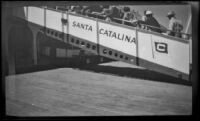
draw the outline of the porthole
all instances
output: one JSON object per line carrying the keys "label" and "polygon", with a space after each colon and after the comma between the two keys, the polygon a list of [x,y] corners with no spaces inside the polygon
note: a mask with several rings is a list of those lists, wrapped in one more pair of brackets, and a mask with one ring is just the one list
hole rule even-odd
{"label": "porthole", "polygon": [[74,39],[72,38],[71,37],[71,42],[74,43]]}
{"label": "porthole", "polygon": [[128,60],[128,57],[125,57],[125,60]]}
{"label": "porthole", "polygon": [[55,32],[51,31],[51,35],[55,34],[53,33]]}
{"label": "porthole", "polygon": [[134,59],[130,59],[131,62],[134,62]]}
{"label": "porthole", "polygon": [[61,32],[59,35],[59,38],[63,39],[61,38],[63,38],[63,34]]}
{"label": "porthole", "polygon": [[105,48],[103,51],[103,54],[106,54],[107,52],[107,50]]}
{"label": "porthole", "polygon": [[81,42],[81,46],[85,46],[85,42]]}
{"label": "porthole", "polygon": [[120,55],[120,58],[123,58],[123,55]]}
{"label": "porthole", "polygon": [[90,44],[88,42],[86,46],[88,48],[90,48]]}
{"label": "porthole", "polygon": [[112,51],[109,51],[109,55],[112,55]]}
{"label": "porthole", "polygon": [[56,33],[55,31],[55,37],[59,36],[58,35],[57,31]]}
{"label": "porthole", "polygon": [[115,54],[114,54],[116,58],[118,55],[116,52]]}
{"label": "porthole", "polygon": [[95,50],[96,48],[95,44],[94,46],[93,44],[92,49]]}
{"label": "porthole", "polygon": [[76,40],[76,44],[79,44],[80,43],[79,40]]}

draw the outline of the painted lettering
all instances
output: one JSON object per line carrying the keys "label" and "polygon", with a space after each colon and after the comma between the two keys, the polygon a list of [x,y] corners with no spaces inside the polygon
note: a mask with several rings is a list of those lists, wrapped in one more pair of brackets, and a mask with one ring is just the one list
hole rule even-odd
{"label": "painted lettering", "polygon": [[71,25],[75,28],[83,29],[84,30],[91,31],[92,33],[92,26],[87,24],[80,23],[75,21],[73,21],[73,25]]}
{"label": "painted lettering", "polygon": [[135,43],[135,37],[134,37],[120,33],[115,32],[110,30],[106,30],[102,28],[99,29],[99,34],[110,37],[111,38],[117,39],[123,41],[131,43]]}

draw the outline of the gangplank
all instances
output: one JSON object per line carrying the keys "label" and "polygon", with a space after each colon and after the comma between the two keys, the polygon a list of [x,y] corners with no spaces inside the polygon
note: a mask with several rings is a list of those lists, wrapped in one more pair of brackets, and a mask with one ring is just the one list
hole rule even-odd
{"label": "gangplank", "polygon": [[84,50],[89,51],[97,55],[121,61],[143,67],[153,71],[155,71],[169,75],[187,80],[189,80],[189,76],[191,73],[191,44],[192,40],[191,37],[183,38],[178,38],[166,35],[159,33],[149,31],[138,27],[128,26],[120,23],[120,21],[112,22],[107,22],[101,19],[102,16],[93,15],[89,16],[78,15],[73,13],[62,10],[54,9],[46,7],[23,7],[23,11],[25,14],[24,18],[19,10],[21,8],[15,8],[14,12],[14,16],[29,22],[27,23],[35,26],[39,26],[38,33],[42,33],[48,36],[56,39],[63,42],[80,48]]}

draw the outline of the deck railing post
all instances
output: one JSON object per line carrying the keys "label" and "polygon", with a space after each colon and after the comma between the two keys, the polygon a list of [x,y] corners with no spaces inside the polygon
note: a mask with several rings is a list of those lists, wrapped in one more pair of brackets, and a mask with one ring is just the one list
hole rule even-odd
{"label": "deck railing post", "polygon": [[99,48],[100,50],[99,44],[100,40],[99,39],[99,28],[98,19],[96,19],[96,27],[97,31],[96,29],[97,33],[97,54],[100,55],[100,51]]}
{"label": "deck railing post", "polygon": [[44,10],[44,33],[46,37],[46,13],[47,7],[45,5]]}
{"label": "deck railing post", "polygon": [[138,33],[137,26],[135,30],[136,30],[136,65],[139,65],[139,46]]}

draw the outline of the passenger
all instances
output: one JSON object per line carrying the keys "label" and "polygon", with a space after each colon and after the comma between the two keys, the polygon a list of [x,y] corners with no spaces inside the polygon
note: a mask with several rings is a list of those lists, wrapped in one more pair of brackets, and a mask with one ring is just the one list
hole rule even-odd
{"label": "passenger", "polygon": [[82,9],[83,7],[79,5],[78,5],[74,8],[74,12],[77,14],[82,14]]}
{"label": "passenger", "polygon": [[[127,21],[130,21],[127,23],[127,22],[123,22],[125,24],[130,26],[135,26],[136,27],[137,26],[137,18],[136,18],[136,13],[135,10],[130,11],[130,8],[129,7],[124,7],[124,10],[123,11],[124,11],[124,16],[123,16],[123,20],[127,20]],[[129,23],[130,22],[130,23]]]}
{"label": "passenger", "polygon": [[131,13],[132,18],[131,18],[130,22],[131,20],[132,26],[136,27],[137,26],[138,26],[139,21],[141,18],[141,16],[137,10],[137,12],[134,10],[132,10]]}
{"label": "passenger", "polygon": [[133,25],[131,24],[133,23],[129,22],[126,21],[130,21],[132,18],[131,14],[130,9],[129,7],[124,7],[123,10],[123,14],[124,12],[122,19],[123,20],[122,23],[123,24],[130,26]]}
{"label": "passenger", "polygon": [[120,11],[116,6],[112,6],[110,9],[112,13],[111,16],[113,20],[112,21],[116,23],[122,24],[122,19],[121,18]]}
{"label": "passenger", "polygon": [[110,9],[109,5],[103,5],[102,7],[102,11],[98,14],[101,15],[106,15],[106,11],[110,10],[109,7]]}
{"label": "passenger", "polygon": [[88,16],[88,14],[92,13],[90,6],[83,6],[82,12],[81,10],[82,15],[84,15]]}
{"label": "passenger", "polygon": [[114,21],[114,18],[116,18],[120,19],[121,15],[120,17],[120,10],[115,6],[103,5],[105,6],[101,6],[100,5],[101,9],[97,9],[102,12],[98,14],[101,15],[105,16],[105,20],[109,22],[112,22],[110,21],[114,22],[117,20]]}
{"label": "passenger", "polygon": [[101,14],[103,10],[103,6],[101,5],[91,5],[93,6],[88,6],[83,8],[83,13],[82,11],[83,15],[85,15],[89,16],[87,15],[91,16],[92,14],[93,17],[97,17],[99,16],[93,16],[95,15],[100,15]]}
{"label": "passenger", "polygon": [[177,19],[176,20],[175,13],[174,11],[169,11],[171,12],[168,12],[167,16],[169,19],[169,30],[172,30],[167,32],[168,35],[177,37],[181,38],[182,37],[181,34],[182,29],[183,31],[183,26],[181,21]]}
{"label": "passenger", "polygon": [[103,6],[101,5],[92,5],[91,7],[91,11],[94,13],[101,13],[103,10]]}
{"label": "passenger", "polygon": [[71,10],[71,6],[66,5],[66,7],[64,7],[68,10],[66,11],[69,11]]}
{"label": "passenger", "polygon": [[120,19],[123,19],[124,13],[122,8],[117,8],[119,9],[119,13]]}
{"label": "passenger", "polygon": [[105,11],[104,9],[105,19],[107,22],[112,22],[113,21],[112,12],[110,9],[106,9]]}
{"label": "passenger", "polygon": [[102,5],[102,9],[104,9],[102,11],[106,9],[109,9],[109,5]]}
{"label": "passenger", "polygon": [[134,13],[134,18],[137,20],[141,20],[142,18],[142,17],[139,13],[139,11],[135,12],[133,9]]}
{"label": "passenger", "polygon": [[132,19],[133,16],[131,15],[130,8],[128,7],[124,7],[123,12],[124,10],[124,14],[123,18],[124,20],[128,20],[128,21]]}
{"label": "passenger", "polygon": [[156,32],[161,33],[160,25],[157,20],[153,17],[153,13],[152,12],[148,10],[147,12],[146,10],[146,18],[147,16],[145,23],[150,26],[147,27],[152,31]]}
{"label": "passenger", "polygon": [[146,10],[145,9],[144,14],[141,18],[141,19],[138,20],[138,27],[143,29],[147,29],[147,26],[142,26],[142,24],[147,24],[145,23],[147,19],[146,12],[148,11]]}
{"label": "passenger", "polygon": [[142,17],[142,21],[146,21],[147,17],[146,18],[146,13],[147,9],[146,11],[145,9],[144,14]]}
{"label": "passenger", "polygon": [[111,7],[112,15],[110,15],[114,18],[116,18],[120,19],[120,11],[116,6],[113,6]]}
{"label": "passenger", "polygon": [[69,8],[69,12],[74,12],[75,10],[75,6],[70,6]]}

